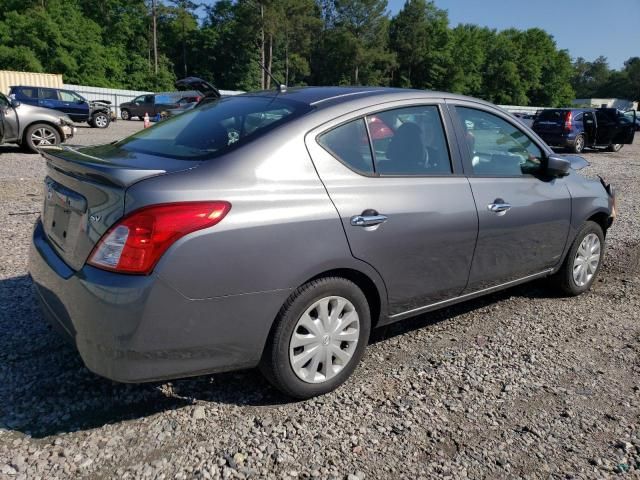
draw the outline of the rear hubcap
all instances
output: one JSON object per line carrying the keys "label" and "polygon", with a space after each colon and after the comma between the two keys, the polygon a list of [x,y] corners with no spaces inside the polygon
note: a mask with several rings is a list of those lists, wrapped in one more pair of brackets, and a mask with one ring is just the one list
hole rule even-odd
{"label": "rear hubcap", "polygon": [[289,352],[290,365],[298,378],[308,383],[322,383],[329,380],[339,373],[351,360],[357,347],[360,331],[359,317],[353,304],[347,299],[337,296],[329,296],[316,301],[311,305],[299,319],[295,327],[290,341]]}
{"label": "rear hubcap", "polygon": [[582,287],[591,281],[597,270],[600,261],[601,251],[601,243],[599,238],[595,233],[590,233],[584,237],[576,253],[573,265],[573,280],[578,287]]}
{"label": "rear hubcap", "polygon": [[56,145],[56,138],[55,133],[51,130],[47,128],[42,127],[32,131],[31,138],[33,145],[38,146]]}

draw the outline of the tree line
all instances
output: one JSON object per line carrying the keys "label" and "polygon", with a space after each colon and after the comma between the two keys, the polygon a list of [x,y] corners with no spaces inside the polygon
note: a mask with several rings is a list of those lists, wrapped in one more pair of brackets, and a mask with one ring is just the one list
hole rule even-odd
{"label": "tree line", "polygon": [[288,85],[379,85],[441,90],[476,96],[500,104],[562,106],[577,97],[617,96],[635,99],[640,98],[640,58],[630,58],[621,71],[611,70],[602,56],[592,62],[579,58],[573,62],[568,52],[558,48],[552,36],[539,28],[499,31],[474,25],[451,26],[446,12],[427,0],[408,0],[395,17],[389,14],[386,0],[221,0],[204,4],[191,0],[0,0],[0,69],[62,73],[66,83],[147,90],[171,90],[176,77],[199,76],[224,89],[252,90],[273,88],[271,77],[259,66],[263,64],[275,79]]}

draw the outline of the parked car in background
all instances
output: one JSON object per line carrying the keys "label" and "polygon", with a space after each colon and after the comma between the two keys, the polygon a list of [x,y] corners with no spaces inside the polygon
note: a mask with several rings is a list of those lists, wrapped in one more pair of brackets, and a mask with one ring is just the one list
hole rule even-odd
{"label": "parked car in background", "polygon": [[535,119],[535,115],[526,113],[521,113],[517,112],[513,114],[513,115],[521,121],[525,125],[530,127]]}
{"label": "parked car in background", "polygon": [[631,111],[627,111],[623,114],[630,119],[630,121],[635,123],[635,129],[636,131],[640,131],[640,116],[636,114],[638,113],[636,111],[632,110]]}
{"label": "parked car in background", "polygon": [[86,122],[91,126],[95,128],[107,128],[114,116],[110,106],[111,102],[105,100],[89,101],[74,91],[61,89],[27,86],[10,86],[9,98],[14,98],[23,104],[26,104],[60,111],[66,114],[75,122]]}
{"label": "parked car in background", "polygon": [[134,117],[138,117],[141,121],[147,113],[152,118],[153,117],[165,111],[178,108],[178,99],[168,95],[146,94],[137,97],[130,102],[126,102],[120,105],[121,118],[124,120],[129,120]]}
{"label": "parked car in background", "polygon": [[36,153],[40,147],[57,145],[72,137],[75,131],[71,118],[63,113],[22,103],[15,99],[10,99],[0,92],[0,143],[12,143],[20,145],[27,149]]}
{"label": "parked car in background", "polygon": [[487,102],[447,93],[385,88],[312,87],[241,95],[209,101],[112,145],[46,150],[45,208],[34,229],[29,269],[46,317],[72,338],[89,370],[116,381],[141,382],[259,366],[270,381],[287,394],[302,399],[333,390],[350,376],[363,356],[371,329],[538,278],[548,277],[566,295],[578,295],[591,288],[602,263],[606,234],[615,216],[615,193],[607,183],[583,177],[574,168],[587,164],[582,158],[557,156],[536,134],[506,112]]}
{"label": "parked car in background", "polygon": [[532,128],[546,143],[555,148],[565,148],[579,154],[585,148],[603,148],[615,152],[620,150],[624,144],[629,143],[629,139],[633,138],[635,111],[631,119],[617,109],[611,108],[589,109],[547,109],[540,112],[533,123]]}

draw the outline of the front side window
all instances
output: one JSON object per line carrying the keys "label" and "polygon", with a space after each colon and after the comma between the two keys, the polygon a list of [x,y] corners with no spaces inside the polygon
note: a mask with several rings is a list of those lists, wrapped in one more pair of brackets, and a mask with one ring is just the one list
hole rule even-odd
{"label": "front side window", "polygon": [[155,125],[151,128],[143,130],[115,144],[125,150],[185,160],[204,160],[218,156],[237,146],[250,141],[258,135],[264,133],[305,113],[311,109],[308,105],[270,97],[237,96],[219,100],[185,112]]}
{"label": "front side window", "polygon": [[543,154],[539,147],[523,132],[510,123],[496,115],[480,110],[457,106],[456,111],[464,129],[469,158],[474,174],[490,176],[519,176],[525,174],[535,174],[541,170]]}
{"label": "front side window", "polygon": [[136,97],[132,102],[132,103],[140,105],[140,104],[144,103],[145,95],[141,95],[143,96]]}
{"label": "front side window", "polygon": [[367,123],[375,156],[375,170],[381,175],[440,175],[452,173],[450,158],[443,126],[437,105],[402,108],[380,112],[367,116]]}
{"label": "front side window", "polygon": [[325,133],[318,137],[318,142],[321,146],[335,157],[351,168],[361,173],[370,174],[374,172],[370,146],[364,121],[365,120],[361,118],[339,126]]}
{"label": "front side window", "polygon": [[84,101],[84,99],[79,95],[74,92],[64,91],[60,91],[60,97],[62,101],[69,102],[75,102]]}

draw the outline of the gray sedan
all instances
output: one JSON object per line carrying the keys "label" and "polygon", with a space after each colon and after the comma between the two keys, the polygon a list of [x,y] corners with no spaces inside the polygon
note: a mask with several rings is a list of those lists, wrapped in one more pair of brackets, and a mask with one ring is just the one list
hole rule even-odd
{"label": "gray sedan", "polygon": [[73,340],[88,368],[98,374],[121,382],[142,382],[259,366],[274,385],[292,397],[304,398],[332,391],[351,375],[364,354],[371,329],[544,276],[566,295],[578,295],[591,287],[602,264],[606,233],[615,216],[615,195],[610,185],[583,177],[576,170],[587,162],[577,157],[559,157],[533,132],[505,111],[480,100],[443,93],[381,88],[308,87],[204,101],[198,107],[113,144],[95,147],[47,149],[46,204],[34,231],[29,267],[45,317]]}
{"label": "gray sedan", "polygon": [[0,92],[0,143],[15,143],[33,152],[37,152],[39,148],[47,146],[55,146],[65,141],[73,136],[75,129],[73,122],[67,115],[57,111],[24,104],[16,100],[8,98]]}

